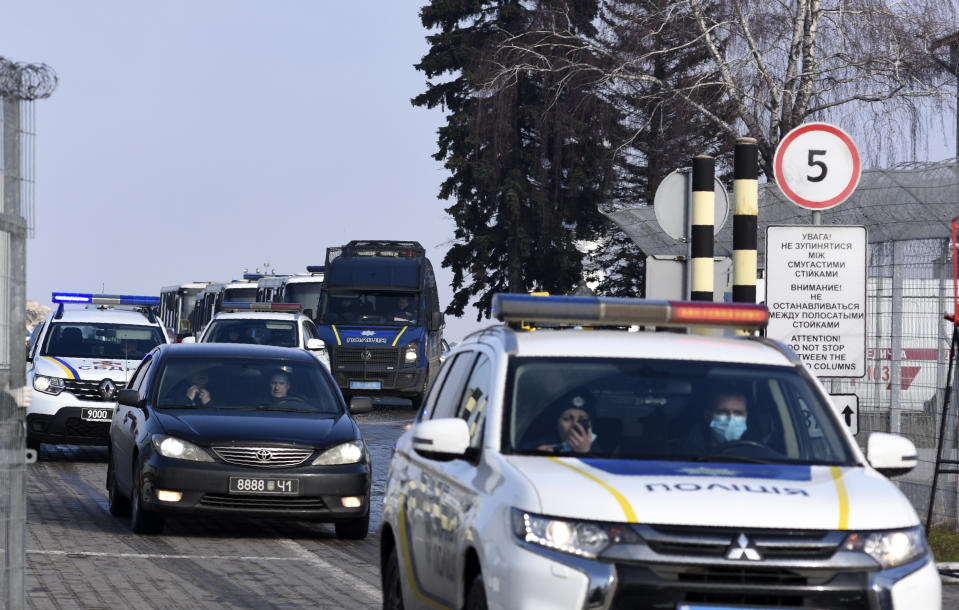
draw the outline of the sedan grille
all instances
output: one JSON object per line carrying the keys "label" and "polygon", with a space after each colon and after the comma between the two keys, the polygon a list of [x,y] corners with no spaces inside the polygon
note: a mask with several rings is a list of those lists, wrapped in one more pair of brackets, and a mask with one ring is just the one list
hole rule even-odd
{"label": "sedan grille", "polygon": [[313,453],[313,449],[307,449],[284,447],[244,447],[223,446],[219,447],[213,447],[213,451],[225,462],[238,465],[266,468],[279,468],[296,466],[306,461]]}
{"label": "sedan grille", "polygon": [[320,497],[300,497],[296,498],[251,496],[235,496],[211,494],[206,494],[200,501],[200,505],[225,509],[291,511],[322,510],[327,507]]}

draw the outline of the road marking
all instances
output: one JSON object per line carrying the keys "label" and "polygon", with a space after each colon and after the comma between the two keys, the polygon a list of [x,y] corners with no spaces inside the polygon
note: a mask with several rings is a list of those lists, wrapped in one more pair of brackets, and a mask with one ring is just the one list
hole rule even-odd
{"label": "road marking", "polygon": [[143,559],[175,559],[198,560],[207,560],[278,561],[309,561],[309,559],[301,556],[292,557],[270,556],[245,556],[231,555],[227,556],[215,555],[199,555],[147,553],[102,552],[84,551],[49,550],[28,549],[24,552],[30,554],[64,556],[75,558],[88,557],[101,557]]}
{"label": "road marking", "polygon": [[297,559],[308,562],[322,569],[336,571],[338,579],[349,581],[349,584],[355,589],[365,594],[378,601],[381,597],[381,592],[379,588],[372,586],[366,582],[354,576],[349,572],[322,559],[314,553],[301,544],[292,539],[279,539],[274,541],[286,548],[296,555]]}

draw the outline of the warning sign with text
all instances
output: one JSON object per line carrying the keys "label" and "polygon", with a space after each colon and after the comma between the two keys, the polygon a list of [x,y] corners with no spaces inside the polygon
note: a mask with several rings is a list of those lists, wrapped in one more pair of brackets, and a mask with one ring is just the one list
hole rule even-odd
{"label": "warning sign with text", "polygon": [[768,226],[766,242],[766,303],[771,314],[766,335],[788,344],[811,368],[818,377],[861,377],[865,375],[866,337],[866,264],[867,243],[865,227],[851,226],[803,225],[799,226]]}

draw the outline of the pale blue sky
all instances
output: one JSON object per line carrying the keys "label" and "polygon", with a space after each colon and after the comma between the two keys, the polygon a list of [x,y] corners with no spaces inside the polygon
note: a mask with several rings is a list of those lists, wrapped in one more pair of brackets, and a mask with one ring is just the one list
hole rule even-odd
{"label": "pale blue sky", "polygon": [[[391,0],[387,2],[175,1],[148,4],[126,0],[84,2],[35,0],[5,4],[0,22],[0,54],[13,61],[46,63],[55,69],[61,82],[51,98],[37,102],[36,237],[28,245],[28,298],[47,303],[53,290],[157,294],[161,286],[195,280],[229,280],[268,261],[279,272],[305,271],[306,264],[322,264],[326,247],[354,239],[414,239],[427,248],[441,281],[440,302],[449,303],[451,274],[439,267],[454,227],[436,196],[446,172],[430,155],[436,150],[436,130],[443,120],[442,111],[414,108],[409,100],[425,88],[425,77],[412,67],[428,49],[418,15],[420,0]],[[458,339],[475,324],[470,312],[464,320],[448,320],[448,337]]]}

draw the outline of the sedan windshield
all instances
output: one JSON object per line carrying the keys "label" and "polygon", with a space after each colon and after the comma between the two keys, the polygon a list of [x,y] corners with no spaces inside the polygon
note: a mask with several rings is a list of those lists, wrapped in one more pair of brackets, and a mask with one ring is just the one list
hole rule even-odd
{"label": "sedan windshield", "polygon": [[157,326],[69,322],[59,322],[51,325],[45,339],[41,354],[51,356],[85,358],[107,358],[129,360],[140,360],[152,349],[159,344],[167,342],[161,331]]}
{"label": "sedan windshield", "polygon": [[208,343],[243,343],[269,345],[281,347],[298,347],[296,323],[294,320],[221,319],[216,319],[210,323],[210,327],[204,334],[201,342]]}
{"label": "sedan windshield", "polygon": [[504,425],[504,447],[513,452],[540,455],[583,455],[619,459],[651,459],[685,461],[736,461],[774,463],[853,465],[854,459],[830,412],[831,406],[820,397],[811,384],[796,368],[727,363],[666,360],[574,358],[513,358],[510,366],[508,415]]}
{"label": "sedan windshield", "polygon": [[160,375],[156,405],[160,408],[203,408],[229,410],[258,410],[308,412],[335,415],[342,413],[342,407],[318,362],[291,361],[279,359],[245,358],[183,358],[168,358]]}

